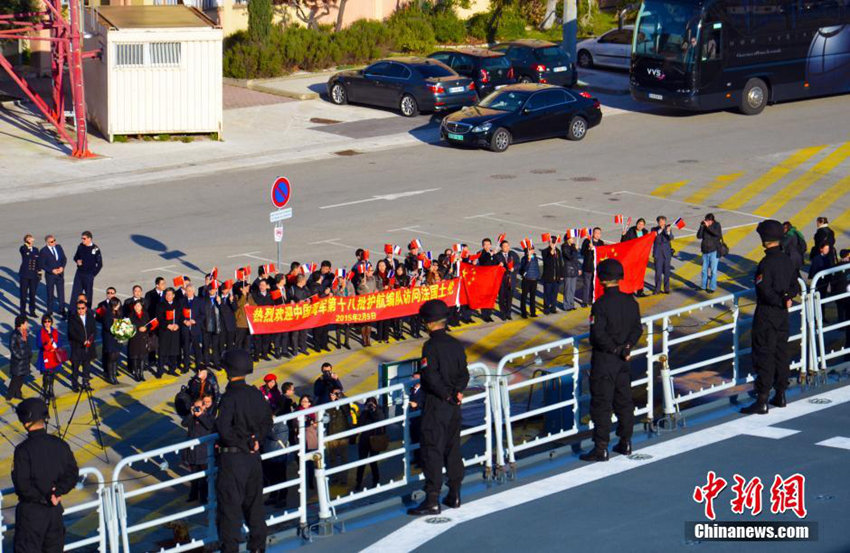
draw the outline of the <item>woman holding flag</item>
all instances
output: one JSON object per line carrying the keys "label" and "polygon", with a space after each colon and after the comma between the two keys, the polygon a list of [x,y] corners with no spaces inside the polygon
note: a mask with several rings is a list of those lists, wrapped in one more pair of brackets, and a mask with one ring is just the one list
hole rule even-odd
{"label": "woman holding flag", "polygon": [[127,346],[127,353],[130,371],[133,377],[137,382],[141,382],[145,380],[143,373],[145,360],[147,358],[151,341],[155,339],[155,335],[150,334],[155,331],[158,324],[158,319],[150,320],[145,312],[143,303],[139,301],[132,303],[132,311],[129,315],[130,320],[136,329],[135,335],[129,339]]}
{"label": "woman holding flag", "polygon": [[159,352],[158,357],[158,372],[161,377],[167,364],[169,371],[177,371],[179,366],[180,348],[180,329],[183,319],[182,311],[175,299],[175,290],[169,286],[163,294],[164,300],[157,305],[156,316],[158,323]]}

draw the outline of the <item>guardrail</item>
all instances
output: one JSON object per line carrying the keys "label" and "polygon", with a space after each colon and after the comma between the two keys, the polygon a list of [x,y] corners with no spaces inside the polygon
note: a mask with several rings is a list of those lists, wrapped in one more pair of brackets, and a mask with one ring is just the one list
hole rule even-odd
{"label": "guardrail", "polygon": [[[822,371],[827,371],[829,361],[847,356],[847,360],[838,365],[844,368],[850,366],[850,264],[842,264],[820,272],[812,279],[811,286],[812,293],[810,326],[811,348],[817,361],[817,367]],[[828,335],[843,328],[845,332],[843,346],[837,349],[833,349],[834,343],[829,341]],[[835,322],[829,324],[824,311],[834,304],[836,311]],[[819,291],[822,281],[829,279],[828,295],[824,296]]]}
{"label": "guardrail", "polygon": [[[410,428],[422,411],[410,409],[408,393],[403,384],[396,384],[275,418],[275,423],[298,429],[281,448],[260,455],[265,462],[281,457],[296,462],[298,473],[264,488],[264,494],[296,488],[299,497],[294,507],[272,508],[266,522],[271,526],[296,520],[302,537],[309,538],[314,528],[331,529],[339,507],[415,484],[424,476],[413,468],[413,457],[419,448]],[[480,390],[463,397],[464,427],[462,431],[465,467],[482,466],[484,478],[500,480],[507,475],[514,476],[517,454],[592,429],[592,422],[586,422],[584,383],[589,365],[589,334],[582,334],[504,355],[493,372],[483,363],[469,364],[472,381]],[[645,396],[647,402],[635,406],[635,414],[657,430],[655,424],[679,413],[682,405],[753,380],[740,360],[751,353],[744,337],[751,319],[745,316],[753,290],[745,290],[667,312],[642,317],[643,346],[632,351],[634,374],[632,388]],[[174,553],[212,545],[217,540],[214,442],[218,436],[211,435],[127,457],[116,465],[109,486],[96,469],[83,468],[80,475],[97,476],[97,499],[67,508],[66,516],[97,508],[99,528],[95,534],[65,545],[67,552],[96,544],[102,553],[129,553],[140,548],[130,538],[173,521],[206,515],[202,535],[164,549],[159,553]],[[850,267],[845,265],[817,274],[810,290],[801,280],[802,298],[791,307],[792,327],[789,343],[800,344],[791,366],[805,373],[826,372],[833,360],[850,353],[849,335],[841,348],[835,349],[837,330],[850,334],[850,290],[837,290],[824,298],[816,289],[823,279],[839,274],[844,278]],[[148,510],[140,507],[138,516],[133,511],[132,500],[159,499],[164,491],[207,477],[209,503],[146,519]],[[126,489],[125,482],[145,478],[127,472],[136,465],[148,463],[163,473],[171,466],[168,458],[200,445],[207,448],[207,470],[180,475],[170,474],[154,483]],[[331,410],[344,408],[373,397],[390,409],[385,419],[332,432],[327,429]],[[339,463],[327,453],[339,446],[350,449],[348,441],[375,429],[389,434],[389,448],[366,457]],[[385,481],[333,495],[331,483],[335,478],[374,462],[384,463]],[[691,392],[677,393],[677,379],[711,367],[718,382]],[[520,369],[537,368],[528,378],[513,377],[507,366],[532,359]],[[553,352],[567,360],[542,369],[537,358]],[[661,416],[657,420],[654,387],[658,377],[662,385]],[[316,424],[316,449],[307,448],[307,427]],[[516,439],[518,425],[533,426],[535,435]],[[701,313],[713,314],[707,325],[704,317],[693,323],[686,322]],[[312,508],[317,505],[318,525],[309,526]],[[528,394],[525,408],[510,398]],[[310,493],[311,473],[315,477],[316,497]],[[662,366],[658,373],[653,369],[658,361]],[[0,536],[9,529],[0,524]],[[832,315],[833,304],[838,310],[838,317]],[[712,348],[697,347],[710,341]],[[543,419],[543,430],[535,426]],[[700,327],[688,333],[686,327]]]}
{"label": "guardrail", "polygon": [[[88,477],[94,477],[96,482],[95,498],[79,503],[68,505],[63,501],[63,519],[67,521],[73,515],[93,511],[97,512],[97,519],[96,532],[92,535],[66,543],[63,551],[72,551],[96,545],[99,553],[107,553],[107,548],[109,528],[107,522],[113,518],[113,502],[105,484],[105,480],[101,472],[95,468],[82,466],[79,470],[79,478],[76,489],[81,491]],[[6,525],[4,521],[0,521],[0,553],[2,553],[2,546],[3,538],[10,527]],[[2,507],[4,498],[14,493],[14,488],[0,489],[0,507]]]}

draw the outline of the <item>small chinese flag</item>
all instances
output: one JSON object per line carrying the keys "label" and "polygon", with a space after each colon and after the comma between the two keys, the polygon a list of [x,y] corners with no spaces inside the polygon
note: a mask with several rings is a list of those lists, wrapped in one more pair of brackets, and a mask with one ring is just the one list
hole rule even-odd
{"label": "small chinese flag", "polygon": [[184,308],[183,311],[183,315],[184,319],[191,319],[191,309],[189,308]]}
{"label": "small chinese flag", "polygon": [[541,236],[541,241],[545,243],[551,242],[550,241],[551,237],[550,233],[543,233]]}
{"label": "small chinese flag", "polygon": [[210,274],[211,278],[213,281],[217,280],[218,276],[218,268],[216,267],[214,267],[211,272]]}
{"label": "small chinese flag", "polygon": [[614,215],[614,224],[622,225],[624,220],[624,216],[621,214],[616,214],[618,215]]}
{"label": "small chinese flag", "polygon": [[362,255],[362,259],[365,260],[369,260],[370,256],[370,254],[369,250],[364,250]]}
{"label": "small chinese flag", "polygon": [[249,265],[242,268],[242,269],[244,273],[245,277],[247,277],[251,275],[251,266]]}
{"label": "small chinese flag", "polygon": [[282,292],[278,289],[272,289],[270,295],[273,300],[278,300],[282,298]]}
{"label": "small chinese flag", "polygon": [[499,244],[499,246],[502,242],[506,240],[506,233],[500,233],[497,238],[497,244]]}
{"label": "small chinese flag", "polygon": [[96,314],[98,317],[102,317],[105,313],[104,307],[100,306],[96,309]]}
{"label": "small chinese flag", "polygon": [[175,288],[183,287],[185,283],[185,277],[183,276],[178,276],[173,278],[173,284]]}
{"label": "small chinese flag", "polygon": [[264,273],[267,275],[271,275],[277,273],[276,269],[275,264],[271,263],[269,264],[263,265]]}
{"label": "small chinese flag", "polygon": [[240,268],[241,269],[236,269],[235,274],[235,278],[236,280],[241,281],[245,280],[245,275],[244,270]]}
{"label": "small chinese flag", "polygon": [[150,321],[146,325],[150,327],[150,330],[155,330],[159,325],[159,320],[155,318]]}
{"label": "small chinese flag", "polygon": [[[234,284],[234,280],[232,279],[228,279],[228,280],[224,282],[223,287],[224,289],[228,290],[232,288]],[[210,284],[214,284],[217,289],[218,285],[217,281],[214,281]]]}
{"label": "small chinese flag", "polygon": [[676,228],[681,230],[681,229],[685,228],[686,224],[684,220],[680,217],[674,222],[674,226],[676,226]]}
{"label": "small chinese flag", "polygon": [[512,259],[508,261],[507,267],[509,271],[512,271],[514,267],[514,263],[513,259]]}
{"label": "small chinese flag", "polygon": [[391,256],[394,252],[394,248],[393,244],[385,244],[384,247],[384,251],[387,256]]}
{"label": "small chinese flag", "polygon": [[166,310],[165,313],[165,319],[168,321],[173,321],[175,315],[174,310]]}

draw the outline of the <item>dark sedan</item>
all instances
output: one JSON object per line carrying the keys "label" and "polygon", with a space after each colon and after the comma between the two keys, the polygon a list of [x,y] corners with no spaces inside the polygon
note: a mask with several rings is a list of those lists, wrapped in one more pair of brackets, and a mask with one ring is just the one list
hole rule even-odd
{"label": "dark sedan", "polygon": [[415,116],[420,112],[434,112],[450,110],[474,104],[477,100],[475,85],[471,79],[462,77],[437,60],[425,58],[408,57],[381,60],[361,70],[343,71],[331,77],[327,85],[328,96],[332,102],[339,105],[351,102],[398,109],[406,118]]}
{"label": "dark sedan", "polygon": [[459,74],[474,79],[479,97],[482,98],[494,90],[516,82],[513,69],[510,61],[504,54],[481,48],[460,48],[462,49],[440,51],[430,54],[428,58],[437,59]]}
{"label": "dark sedan", "polygon": [[577,81],[577,75],[574,64],[560,46],[551,42],[533,39],[524,39],[495,45],[490,49],[505,54],[510,60],[519,83],[531,82],[544,83],[566,86],[574,86]]}
{"label": "dark sedan", "polygon": [[554,137],[565,137],[571,140],[580,140],[584,138],[588,130],[601,122],[602,115],[599,101],[584,92],[577,92],[553,85],[529,84],[509,85],[492,93],[472,107],[465,108],[444,118],[440,128],[441,138],[451,145],[461,145],[486,147],[496,152],[504,152],[512,143]]}

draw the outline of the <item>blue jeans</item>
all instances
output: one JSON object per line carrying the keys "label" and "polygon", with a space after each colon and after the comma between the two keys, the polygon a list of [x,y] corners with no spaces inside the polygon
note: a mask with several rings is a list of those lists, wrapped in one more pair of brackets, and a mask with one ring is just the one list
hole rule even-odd
{"label": "blue jeans", "polygon": [[[713,291],[717,288],[717,278],[718,256],[716,251],[712,252],[702,254],[702,265],[701,288]],[[710,283],[709,280],[709,270],[710,272]]]}

